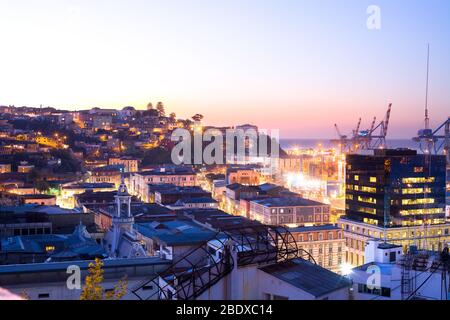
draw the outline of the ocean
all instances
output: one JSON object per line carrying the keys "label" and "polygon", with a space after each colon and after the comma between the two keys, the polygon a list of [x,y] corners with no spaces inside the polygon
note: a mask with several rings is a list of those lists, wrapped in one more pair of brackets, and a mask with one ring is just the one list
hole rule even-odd
{"label": "ocean", "polygon": [[[280,144],[283,149],[287,150],[295,148],[304,149],[314,148],[319,146],[320,144],[322,148],[331,148],[336,146],[331,143],[330,139],[280,139]],[[408,148],[417,150],[420,152],[418,143],[415,142],[411,139],[387,139],[386,143],[388,148]]]}

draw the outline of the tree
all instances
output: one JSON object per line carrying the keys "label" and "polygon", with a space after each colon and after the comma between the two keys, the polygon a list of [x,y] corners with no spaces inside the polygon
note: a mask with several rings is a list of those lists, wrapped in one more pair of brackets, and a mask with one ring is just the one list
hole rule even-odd
{"label": "tree", "polygon": [[176,120],[176,115],[173,111],[172,114],[171,112],[169,116],[171,120]]}
{"label": "tree", "polygon": [[95,261],[90,263],[88,271],[89,275],[86,276],[85,281],[80,298],[80,300],[119,300],[126,294],[128,282],[125,278],[120,280],[115,286],[113,290],[106,292],[105,291],[102,285],[104,279],[103,274],[104,273],[102,260],[96,257]]}
{"label": "tree", "polygon": [[196,122],[200,122],[204,117],[203,115],[199,114],[194,114],[196,115],[192,116],[192,119]]}
{"label": "tree", "polygon": [[40,192],[40,193],[44,193],[48,191],[50,188],[50,187],[49,183],[45,180],[39,180],[34,183],[34,188]]}
{"label": "tree", "polygon": [[153,108],[153,106],[151,102],[150,101],[147,105],[147,110],[152,110]]}
{"label": "tree", "polygon": [[162,102],[158,102],[156,108],[159,114],[160,117],[165,116],[165,111],[164,106]]}

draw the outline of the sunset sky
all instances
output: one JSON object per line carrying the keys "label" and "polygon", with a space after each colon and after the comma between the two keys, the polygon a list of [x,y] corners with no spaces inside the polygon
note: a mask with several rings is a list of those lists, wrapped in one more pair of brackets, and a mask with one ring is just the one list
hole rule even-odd
{"label": "sunset sky", "polygon": [[[92,107],[119,108],[129,105],[142,109],[150,102],[164,101],[168,112],[174,111],[179,117],[189,117],[196,113],[205,114],[205,123],[217,125],[252,123],[267,129],[280,129],[281,137],[315,138],[334,137],[333,125],[336,121],[344,132],[349,132],[356,124],[358,117],[363,117],[363,126],[368,127],[373,117],[383,118],[388,102],[393,102],[390,138],[412,137],[423,122],[427,42],[431,47],[430,88],[429,104],[432,126],[442,123],[450,113],[450,0],[369,0],[291,0],[185,0],[137,1],[0,0],[0,105],[50,106],[69,109],[83,109]],[[381,30],[368,30],[366,8],[373,3],[381,8]]]}

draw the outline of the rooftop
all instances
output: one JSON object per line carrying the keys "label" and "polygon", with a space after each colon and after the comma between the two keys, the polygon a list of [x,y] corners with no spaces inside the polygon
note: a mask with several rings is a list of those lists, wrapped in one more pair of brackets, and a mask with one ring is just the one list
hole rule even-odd
{"label": "rooftop", "polygon": [[93,168],[92,171],[95,172],[101,172],[114,171],[123,172],[124,170],[124,165],[120,164],[116,165],[108,165],[100,167]]}
{"label": "rooftop", "polygon": [[196,198],[184,198],[177,201],[177,203],[181,203],[188,204],[193,203],[191,204],[200,203],[217,203],[217,201],[210,197],[200,197]]}
{"label": "rooftop", "polygon": [[272,197],[261,199],[251,201],[253,202],[264,206],[271,207],[275,207],[298,206],[315,206],[326,205],[323,203],[311,200],[295,196],[297,197]]}
{"label": "rooftop", "polygon": [[316,297],[320,297],[337,290],[350,286],[350,281],[346,278],[335,273],[303,259],[295,259],[267,266],[266,266],[259,269],[300,289]]}
{"label": "rooftop", "polygon": [[[86,257],[96,257],[107,256],[104,250],[87,232],[85,226],[79,224],[72,234],[65,235],[55,234],[46,234],[8,237],[0,239],[0,253],[6,253],[43,254],[56,259],[65,259],[63,260]],[[48,247],[52,247],[51,251],[48,250]]]}
{"label": "rooftop", "polygon": [[68,209],[62,208],[58,206],[52,206],[33,204],[23,204],[25,205],[13,206],[0,206],[0,213],[7,212],[17,214],[22,214],[30,212],[37,213],[45,213],[50,215],[63,214],[78,214],[82,212],[74,209]]}
{"label": "rooftop", "polygon": [[111,183],[75,183],[77,184],[73,184],[66,186],[61,187],[64,189],[93,189],[100,188],[98,189],[110,188],[114,188],[115,190],[115,184]]}
{"label": "rooftop", "polygon": [[201,193],[208,194],[209,196],[210,193],[202,189],[201,187],[197,186],[190,186],[180,187],[174,186],[171,188],[167,186],[160,189],[152,189],[161,194],[167,195],[171,194],[190,193]]}
{"label": "rooftop", "polygon": [[355,267],[353,270],[367,272],[368,268],[371,266],[375,266],[379,267],[380,271],[382,275],[391,275],[393,267],[396,265],[392,263],[387,263],[369,262],[371,263],[366,263],[366,264]]}
{"label": "rooftop", "polygon": [[55,195],[41,194],[30,194],[28,195],[21,195],[20,197],[23,199],[49,199],[56,198],[56,196]]}
{"label": "rooftop", "polygon": [[402,246],[401,245],[397,245],[388,243],[380,243],[378,246],[379,249],[387,249],[402,248]]}
{"label": "rooftop", "polygon": [[192,169],[188,168],[174,168],[170,169],[163,170],[159,169],[156,169],[148,171],[143,171],[138,174],[145,176],[152,175],[195,175],[195,173]]}
{"label": "rooftop", "polygon": [[226,188],[232,190],[237,190],[241,189],[245,191],[252,191],[257,192],[261,191],[259,187],[257,186],[250,186],[237,183],[232,183],[234,184],[227,185]]}
{"label": "rooftop", "polygon": [[[88,269],[90,261],[82,261],[57,262],[47,263],[14,264],[8,265],[0,265],[0,275],[24,273],[36,273],[53,271],[56,272],[66,272],[68,266],[76,264],[80,269],[84,270]],[[125,267],[129,267],[151,265],[169,264],[169,261],[156,257],[148,257],[144,258],[111,259],[103,259],[103,268]]]}
{"label": "rooftop", "polygon": [[309,226],[305,227],[305,226],[287,229],[291,232],[307,232],[320,231],[324,231],[341,230],[341,228],[335,225],[323,225],[319,226]]}
{"label": "rooftop", "polygon": [[233,228],[238,226],[242,227],[247,225],[249,226],[260,225],[260,223],[256,221],[251,220],[241,216],[235,216],[224,212],[218,209],[182,209],[182,214],[193,219],[198,222],[209,226],[215,229],[223,230]]}
{"label": "rooftop", "polygon": [[146,237],[154,239],[164,243],[165,244],[171,246],[190,245],[194,245],[206,242],[215,236],[216,232],[210,230],[188,220],[175,220],[173,221],[160,222],[138,223],[136,226],[137,231]]}

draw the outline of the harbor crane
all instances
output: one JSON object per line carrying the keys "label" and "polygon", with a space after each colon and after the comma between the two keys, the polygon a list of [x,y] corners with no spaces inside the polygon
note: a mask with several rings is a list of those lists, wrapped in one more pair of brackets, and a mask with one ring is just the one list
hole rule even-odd
{"label": "harbor crane", "polygon": [[360,130],[361,124],[361,118],[358,119],[358,122],[355,130],[353,130],[351,138],[341,133],[336,123],[335,128],[339,138],[330,141],[335,144],[338,143],[340,147],[341,152],[348,153],[354,153],[360,150],[371,150],[381,148],[386,148],[386,138],[388,131],[392,105],[390,102],[384,119],[377,124],[376,121],[377,117],[374,117],[369,128],[365,130]]}
{"label": "harbor crane", "polygon": [[421,151],[425,154],[439,154],[442,152],[446,155],[447,161],[447,165],[450,165],[450,116],[434,130],[430,128],[430,122],[428,104],[429,72],[430,48],[428,44],[427,59],[426,88],[425,93],[425,101],[424,124],[424,128],[419,130],[417,136],[413,137],[413,141],[417,142]]}

